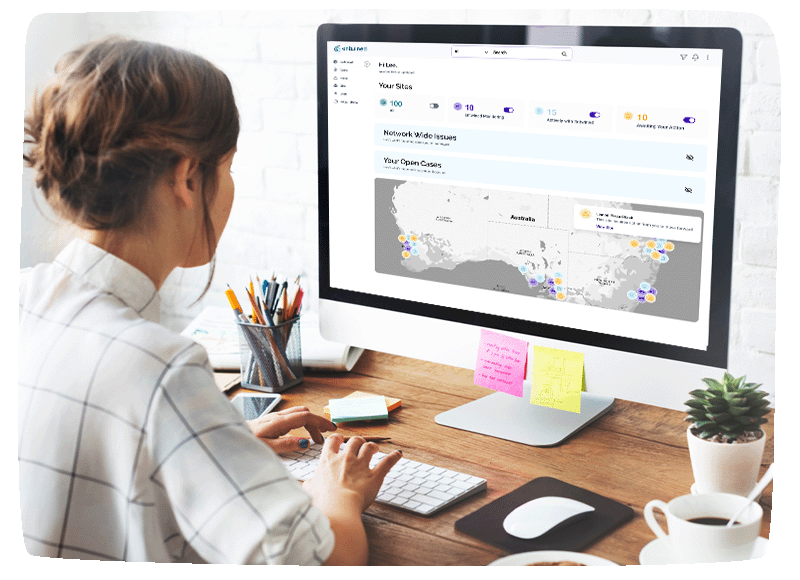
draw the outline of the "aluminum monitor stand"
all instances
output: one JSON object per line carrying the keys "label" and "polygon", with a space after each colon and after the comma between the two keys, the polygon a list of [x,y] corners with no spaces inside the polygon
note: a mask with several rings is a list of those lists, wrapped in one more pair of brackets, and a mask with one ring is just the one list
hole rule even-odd
{"label": "aluminum monitor stand", "polygon": [[435,417],[436,423],[441,425],[535,446],[545,447],[558,445],[575,433],[608,412],[614,403],[615,398],[585,392],[581,392],[581,412],[577,413],[530,404],[531,383],[525,380],[522,398],[499,392],[497,392],[444,412]]}

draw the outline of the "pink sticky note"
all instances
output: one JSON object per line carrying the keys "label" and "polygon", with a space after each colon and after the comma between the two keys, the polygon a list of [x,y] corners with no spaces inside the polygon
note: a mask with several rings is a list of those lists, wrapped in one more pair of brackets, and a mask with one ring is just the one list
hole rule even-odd
{"label": "pink sticky note", "polygon": [[474,377],[474,384],[519,397],[523,395],[523,383],[527,366],[528,342],[487,330],[482,328]]}

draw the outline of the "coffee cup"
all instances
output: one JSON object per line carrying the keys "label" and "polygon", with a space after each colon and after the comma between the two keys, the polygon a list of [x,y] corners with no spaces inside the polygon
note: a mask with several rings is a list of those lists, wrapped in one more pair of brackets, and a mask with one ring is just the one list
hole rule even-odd
{"label": "coffee cup", "polygon": [[[660,500],[652,500],[644,508],[645,521],[658,538],[666,540],[671,548],[674,561],[682,563],[708,563],[746,560],[752,558],[759,534],[763,510],[757,503],[750,503],[731,528],[726,524],[747,502],[745,497],[724,493],[682,495],[666,503]],[[654,517],[654,509],[660,509],[666,516],[669,534],[665,533]]]}

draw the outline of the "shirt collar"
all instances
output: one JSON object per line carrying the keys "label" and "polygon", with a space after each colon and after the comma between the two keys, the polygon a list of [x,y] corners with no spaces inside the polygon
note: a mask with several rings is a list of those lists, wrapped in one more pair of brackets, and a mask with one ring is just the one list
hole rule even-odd
{"label": "shirt collar", "polygon": [[154,284],[148,276],[130,264],[108,252],[80,238],[75,238],[59,254],[56,261],[67,267],[77,276],[89,283],[115,296],[146,319],[155,322],[160,321],[160,297]]}

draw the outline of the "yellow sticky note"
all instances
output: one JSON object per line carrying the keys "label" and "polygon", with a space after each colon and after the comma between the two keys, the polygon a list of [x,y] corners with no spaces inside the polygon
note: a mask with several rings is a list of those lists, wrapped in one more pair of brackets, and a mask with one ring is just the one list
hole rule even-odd
{"label": "yellow sticky note", "polygon": [[580,413],[581,393],[584,387],[584,354],[545,347],[534,346],[532,377],[531,404]]}

